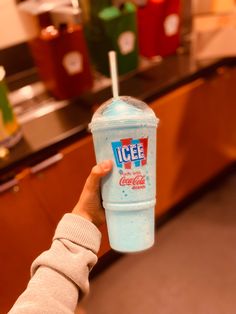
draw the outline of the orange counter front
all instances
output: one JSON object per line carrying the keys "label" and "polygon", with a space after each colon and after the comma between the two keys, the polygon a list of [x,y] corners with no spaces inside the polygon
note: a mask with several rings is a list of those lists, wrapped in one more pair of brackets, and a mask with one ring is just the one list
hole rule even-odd
{"label": "orange counter front", "polygon": [[161,214],[182,200],[191,193],[213,178],[227,166],[236,160],[236,68],[227,69],[223,68],[219,68],[215,76],[205,79],[199,79],[192,82],[155,101],[151,105],[160,120],[158,132],[157,153],[157,206],[156,211],[157,215]]}

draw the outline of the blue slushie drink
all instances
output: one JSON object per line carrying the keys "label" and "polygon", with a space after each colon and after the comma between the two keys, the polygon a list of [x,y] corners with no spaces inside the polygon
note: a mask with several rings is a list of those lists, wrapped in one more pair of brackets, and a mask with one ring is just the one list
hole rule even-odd
{"label": "blue slushie drink", "polygon": [[112,98],[99,107],[93,116],[90,126],[92,132],[97,162],[109,159],[113,160],[113,170],[102,182],[102,197],[105,210],[110,244],[113,249],[122,252],[137,252],[150,248],[154,243],[154,211],[156,200],[156,131],[158,120],[151,108],[142,101],[126,96],[120,96],[122,97]]}

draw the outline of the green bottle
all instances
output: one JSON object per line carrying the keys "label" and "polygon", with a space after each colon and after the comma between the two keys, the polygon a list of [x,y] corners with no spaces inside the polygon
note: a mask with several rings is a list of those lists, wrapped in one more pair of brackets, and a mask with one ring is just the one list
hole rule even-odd
{"label": "green bottle", "polygon": [[119,7],[113,6],[107,6],[100,10],[96,15],[94,11],[90,21],[86,27],[86,36],[87,38],[91,56],[97,70],[108,77],[109,75],[108,51],[113,50],[117,52],[118,69],[120,76],[136,69],[138,65],[138,50],[137,37],[136,14],[136,6],[128,2]]}
{"label": "green bottle", "polygon": [[0,147],[2,146],[6,147],[10,147],[17,143],[21,137],[21,134],[20,129],[15,116],[13,112],[12,108],[7,97],[8,91],[5,81],[5,72],[4,68],[0,65]]}
{"label": "green bottle", "polygon": [[82,8],[83,15],[83,19],[85,35],[90,55],[92,62],[97,70],[103,73],[103,70],[108,61],[104,58],[107,58],[107,51],[111,50],[111,48],[107,42],[102,23],[98,16],[100,11],[112,5],[112,0],[80,0],[80,4]]}

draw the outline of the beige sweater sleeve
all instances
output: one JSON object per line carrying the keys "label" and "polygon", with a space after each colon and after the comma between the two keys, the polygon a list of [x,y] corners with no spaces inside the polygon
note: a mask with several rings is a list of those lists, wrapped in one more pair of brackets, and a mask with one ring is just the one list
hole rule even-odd
{"label": "beige sweater sleeve", "polygon": [[32,277],[26,289],[13,306],[9,313],[12,314],[43,314],[70,314],[74,313],[78,300],[89,291],[89,283],[88,278],[89,272],[97,261],[97,253],[100,246],[101,234],[94,224],[79,216],[74,214],[66,214],[58,224],[53,240],[51,248],[47,251],[43,252],[33,263],[31,269],[31,273]]}

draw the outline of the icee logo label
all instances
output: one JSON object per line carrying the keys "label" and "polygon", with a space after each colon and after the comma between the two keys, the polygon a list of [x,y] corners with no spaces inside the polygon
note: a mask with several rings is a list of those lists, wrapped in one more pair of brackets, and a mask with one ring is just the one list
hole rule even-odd
{"label": "icee logo label", "polygon": [[144,138],[136,139],[129,138],[125,139],[121,139],[120,141],[112,142],[112,147],[117,167],[120,168],[128,169],[132,169],[134,167],[138,167],[146,165],[147,161],[148,138]]}

